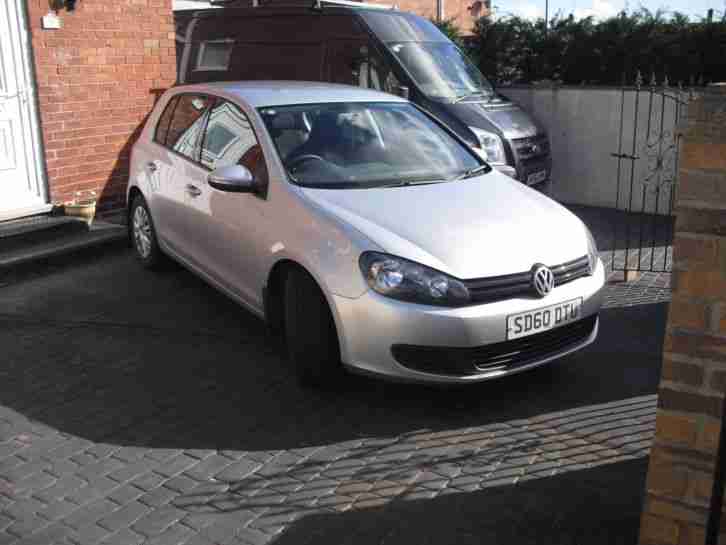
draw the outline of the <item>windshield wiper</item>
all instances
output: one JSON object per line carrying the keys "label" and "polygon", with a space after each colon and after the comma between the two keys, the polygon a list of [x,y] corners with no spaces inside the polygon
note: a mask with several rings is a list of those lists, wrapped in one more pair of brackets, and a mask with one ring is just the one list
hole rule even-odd
{"label": "windshield wiper", "polygon": [[391,183],[379,185],[374,187],[388,188],[397,187],[404,187],[418,185],[428,185],[447,182],[444,180],[421,180],[417,181],[404,180]]}
{"label": "windshield wiper", "polygon": [[486,96],[490,97],[494,94],[487,91],[474,91],[474,92],[463,95],[454,99],[454,104],[458,103],[468,98],[475,96]]}
{"label": "windshield wiper", "polygon": [[456,181],[460,180],[474,176],[483,172],[487,172],[492,168],[488,165],[484,164],[476,167],[471,168],[452,178],[450,181]]}

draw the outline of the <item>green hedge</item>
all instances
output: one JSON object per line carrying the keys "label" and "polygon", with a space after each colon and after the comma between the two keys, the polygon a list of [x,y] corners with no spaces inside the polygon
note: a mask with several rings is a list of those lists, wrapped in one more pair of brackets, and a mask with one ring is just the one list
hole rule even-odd
{"label": "green hedge", "polygon": [[[493,20],[485,16],[477,21],[473,36],[466,40],[466,49],[486,76],[498,83],[529,83],[548,79],[567,84],[587,84],[620,85],[625,74],[626,83],[633,84],[637,71],[641,71],[647,83],[654,72],[659,83],[667,76],[671,84],[706,83],[716,81],[726,81],[726,20],[691,22],[681,13],[666,18],[661,12],[653,14],[645,9],[631,14],[624,13],[599,22],[591,18],[581,19],[554,17],[546,35],[543,19],[533,21],[517,17]],[[447,33],[461,38],[451,21],[445,21]]]}

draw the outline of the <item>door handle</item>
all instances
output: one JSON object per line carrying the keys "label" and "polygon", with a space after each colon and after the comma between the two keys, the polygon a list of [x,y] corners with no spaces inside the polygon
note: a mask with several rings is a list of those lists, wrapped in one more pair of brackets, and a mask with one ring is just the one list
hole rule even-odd
{"label": "door handle", "polygon": [[186,186],[186,190],[189,195],[193,197],[197,197],[201,194],[201,190],[197,187],[196,186],[191,184],[187,184]]}
{"label": "door handle", "polygon": [[151,173],[156,172],[158,169],[158,167],[156,163],[154,162],[151,162],[147,163],[147,167]]}

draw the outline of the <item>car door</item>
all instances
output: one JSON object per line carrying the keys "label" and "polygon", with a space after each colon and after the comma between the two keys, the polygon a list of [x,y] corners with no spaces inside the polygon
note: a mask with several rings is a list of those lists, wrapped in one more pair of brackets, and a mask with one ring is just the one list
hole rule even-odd
{"label": "car door", "polygon": [[156,181],[153,210],[156,228],[163,243],[174,253],[183,258],[188,259],[192,257],[194,230],[190,228],[190,212],[188,194],[196,191],[195,187],[201,185],[205,181],[204,170],[198,163],[200,138],[203,130],[206,112],[211,101],[205,94],[179,94],[171,111],[168,129],[164,130],[162,123],[167,112],[161,116],[156,138],[160,139],[164,136],[164,142],[154,166],[149,165],[152,171],[152,180]]}
{"label": "car door", "polygon": [[218,98],[210,108],[200,147],[200,162],[205,180],[195,184],[199,194],[188,194],[187,199],[194,231],[194,260],[203,264],[204,271],[251,306],[258,309],[262,308],[261,292],[256,272],[260,262],[261,245],[266,227],[264,189],[257,193],[238,193],[223,191],[211,187],[206,180],[210,173],[221,167],[238,164],[249,169],[259,187],[266,188],[268,180],[268,170],[261,146],[247,116],[238,105]]}

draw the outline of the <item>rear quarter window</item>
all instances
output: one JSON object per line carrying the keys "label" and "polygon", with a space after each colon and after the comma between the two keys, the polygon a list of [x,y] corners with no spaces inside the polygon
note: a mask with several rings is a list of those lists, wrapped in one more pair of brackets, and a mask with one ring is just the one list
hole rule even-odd
{"label": "rear quarter window", "polygon": [[154,135],[154,141],[165,147],[171,119],[179,97],[175,95],[167,104],[163,112],[158,121]]}

